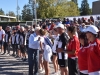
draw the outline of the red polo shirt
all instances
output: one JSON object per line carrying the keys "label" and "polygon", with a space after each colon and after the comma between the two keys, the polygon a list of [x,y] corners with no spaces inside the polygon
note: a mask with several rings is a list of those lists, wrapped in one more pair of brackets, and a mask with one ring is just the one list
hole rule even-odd
{"label": "red polo shirt", "polygon": [[100,40],[98,39],[94,40],[96,41],[90,43],[89,46],[88,54],[89,52],[88,57],[88,69],[89,73],[93,72],[100,71]]}
{"label": "red polo shirt", "polygon": [[68,51],[70,51],[75,50],[75,54],[68,54],[69,59],[70,58],[73,57],[77,57],[77,55],[80,49],[80,44],[79,40],[77,36],[75,36],[69,41],[68,46]]}
{"label": "red polo shirt", "polygon": [[79,52],[78,55],[78,61],[79,69],[80,71],[87,70],[88,70],[88,59],[87,61],[88,57],[88,48],[90,47],[81,47]]}

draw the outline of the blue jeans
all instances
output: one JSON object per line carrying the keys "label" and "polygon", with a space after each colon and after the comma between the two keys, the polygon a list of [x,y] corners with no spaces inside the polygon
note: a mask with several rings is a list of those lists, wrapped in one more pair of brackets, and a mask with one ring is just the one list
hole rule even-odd
{"label": "blue jeans", "polygon": [[[29,75],[35,75],[39,75],[37,74],[38,72],[38,62],[39,64],[38,57],[38,49],[30,49],[29,47],[28,53],[28,57],[29,69]],[[33,73],[33,67],[34,69],[34,74]]]}

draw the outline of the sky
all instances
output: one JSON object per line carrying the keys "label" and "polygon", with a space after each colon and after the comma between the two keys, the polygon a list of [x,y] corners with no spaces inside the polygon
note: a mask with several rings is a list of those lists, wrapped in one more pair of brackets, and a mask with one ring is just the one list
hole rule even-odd
{"label": "sky", "polygon": [[[16,15],[17,2],[17,0],[0,0],[0,9],[1,7],[4,11],[6,13],[10,11],[14,11]],[[21,15],[21,12],[23,8],[24,5],[28,3],[29,0],[18,0],[18,4],[20,8],[19,12]],[[92,7],[92,2],[96,1],[98,0],[88,0],[88,2],[90,6],[91,9]],[[78,0],[78,4],[80,8],[81,6],[81,4],[82,0]]]}

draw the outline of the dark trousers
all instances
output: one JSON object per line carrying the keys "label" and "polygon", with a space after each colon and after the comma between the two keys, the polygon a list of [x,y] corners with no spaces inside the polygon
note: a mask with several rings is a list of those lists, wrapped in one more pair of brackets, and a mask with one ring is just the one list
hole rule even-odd
{"label": "dark trousers", "polygon": [[18,45],[14,44],[12,44],[13,52],[14,55],[16,51],[16,53],[17,55]]}
{"label": "dark trousers", "polygon": [[[30,49],[29,47],[28,53],[28,57],[29,69],[29,75],[36,75],[37,75],[38,71],[38,62],[39,64],[38,57],[38,48],[37,50],[35,49]],[[34,69],[34,74],[33,73],[33,67]]]}
{"label": "dark trousers", "polygon": [[8,53],[10,53],[10,51],[9,46],[7,42],[4,42],[4,52],[5,54],[7,49]]}
{"label": "dark trousers", "polygon": [[80,75],[87,75],[89,74],[84,74],[80,72]]}
{"label": "dark trousers", "polygon": [[68,63],[69,75],[78,75],[78,70],[77,59],[73,60],[75,59],[68,58]]}
{"label": "dark trousers", "polygon": [[28,52],[29,48],[28,50],[28,45],[26,45],[26,50],[27,54]]}

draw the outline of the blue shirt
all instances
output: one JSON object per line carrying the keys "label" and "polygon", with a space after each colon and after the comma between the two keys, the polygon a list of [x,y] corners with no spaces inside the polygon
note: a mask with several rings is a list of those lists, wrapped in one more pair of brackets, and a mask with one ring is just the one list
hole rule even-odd
{"label": "blue shirt", "polygon": [[36,35],[36,33],[32,34],[31,34],[29,38],[29,48],[34,49],[39,49],[39,48],[40,44],[39,46],[40,42],[38,40],[39,36]]}
{"label": "blue shirt", "polygon": [[83,31],[86,27],[87,26],[82,27],[81,25],[79,28],[82,33]]}
{"label": "blue shirt", "polygon": [[69,20],[68,22],[67,20],[66,24],[70,24]]}

